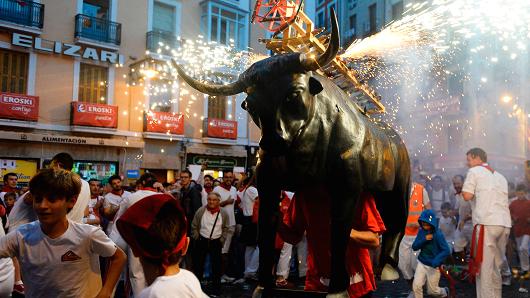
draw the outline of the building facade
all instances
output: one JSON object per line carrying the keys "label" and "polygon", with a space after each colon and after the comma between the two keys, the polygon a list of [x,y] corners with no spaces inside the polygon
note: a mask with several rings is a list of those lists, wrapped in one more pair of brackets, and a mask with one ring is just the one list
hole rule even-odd
{"label": "building facade", "polygon": [[253,1],[222,0],[84,0],[64,1],[44,0],[38,1],[0,0],[0,92],[0,156],[2,172],[16,171],[26,181],[58,152],[70,152],[76,161],[76,169],[85,179],[94,178],[103,179],[116,172],[133,181],[145,170],[153,172],[163,181],[172,181],[179,170],[191,165],[206,162],[212,170],[240,167],[249,167],[255,155],[260,133],[241,107],[244,95],[222,98],[212,98],[194,91],[176,78],[157,75],[155,66],[165,62],[169,57],[156,52],[160,45],[177,47],[185,40],[195,40],[199,37],[222,44],[232,44],[239,50],[253,49],[265,53],[265,49],[257,43],[257,38],[265,34],[260,27],[249,23]]}

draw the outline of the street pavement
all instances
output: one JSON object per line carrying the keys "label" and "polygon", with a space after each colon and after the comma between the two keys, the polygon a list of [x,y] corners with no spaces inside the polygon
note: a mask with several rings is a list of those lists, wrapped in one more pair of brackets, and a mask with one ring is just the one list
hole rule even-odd
{"label": "street pavement", "polygon": [[[377,282],[377,289],[373,296],[374,297],[387,298],[404,298],[408,296],[408,286],[404,279],[399,279],[401,280],[390,282]],[[228,285],[224,284],[222,287],[222,295],[218,297],[237,297],[246,298],[251,296],[256,284],[255,282],[233,285]],[[456,297],[461,298],[476,297],[474,284],[468,282],[456,281]],[[519,293],[519,281],[512,281],[512,285],[508,286],[503,286],[503,293],[502,297],[511,298],[530,298],[530,293]],[[312,295],[306,295],[298,291],[288,294],[279,293],[274,296],[276,298],[284,297],[288,298],[293,297],[307,297]],[[303,290],[303,282],[298,282],[293,285],[295,290]],[[448,283],[446,279],[442,278],[440,282],[440,286],[448,286]],[[526,280],[523,284],[528,289],[530,289],[530,281]],[[320,297],[324,297],[322,294]],[[429,297],[427,294],[425,297]]]}

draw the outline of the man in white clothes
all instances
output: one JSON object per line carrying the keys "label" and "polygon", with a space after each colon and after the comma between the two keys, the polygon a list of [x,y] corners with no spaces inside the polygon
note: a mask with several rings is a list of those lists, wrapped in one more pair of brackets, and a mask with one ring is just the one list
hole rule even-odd
{"label": "man in white clothes", "polygon": [[[236,222],[235,218],[234,207],[235,201],[237,198],[237,192],[236,188],[232,185],[234,177],[233,170],[223,170],[223,182],[212,190],[221,195],[221,200],[220,206],[228,213],[229,219],[227,236],[223,245],[222,252],[223,268],[227,268],[228,260],[228,255],[233,235],[235,231]],[[228,276],[224,273],[221,280],[223,282],[232,282],[236,279]]]}
{"label": "man in white clothes", "polygon": [[120,207],[122,201],[130,195],[131,193],[122,189],[122,178],[118,175],[112,175],[108,181],[112,190],[106,194],[103,203],[103,214],[109,221],[107,228],[107,234],[110,234],[113,229],[115,217]]}
{"label": "man in white clothes", "polygon": [[254,181],[254,177],[252,178],[247,178],[242,182],[245,186],[242,190],[237,193],[238,196],[241,200],[241,206],[243,214],[243,225],[240,237],[240,241],[245,244],[245,263],[244,278],[253,278],[257,279],[257,273],[259,265],[259,249],[257,245],[257,224],[252,221],[254,205],[258,199],[258,192],[253,182]]}
{"label": "man in white clothes", "polygon": [[432,189],[429,194],[429,198],[432,209],[435,211],[437,218],[442,218],[441,208],[443,203],[447,202],[451,203],[450,197],[443,187],[443,180],[441,176],[435,175],[432,179],[431,183]]}
{"label": "man in white clothes", "polygon": [[487,156],[485,151],[479,148],[473,148],[466,153],[467,163],[469,168],[464,184],[462,194],[464,200],[471,202],[472,214],[472,219],[477,238],[472,240],[477,243],[483,242],[483,247],[477,246],[477,253],[472,261],[472,267],[479,269],[476,280],[476,290],[478,298],[500,298],[502,294],[502,288],[501,267],[511,226],[511,220],[508,202],[508,186],[505,178],[487,164]]}
{"label": "man in white clothes", "polygon": [[[142,266],[138,257],[135,257],[131,250],[117,229],[116,225],[113,225],[112,230],[110,230],[109,238],[128,254],[128,263],[129,277],[134,297],[137,297],[143,289],[147,287],[147,283],[145,277]],[[126,212],[129,207],[146,197],[157,193],[153,186],[156,181],[156,177],[151,173],[145,173],[139,178],[138,182],[141,186],[140,190],[124,198],[121,202],[114,221],[116,221]]]}
{"label": "man in white clothes", "polygon": [[455,209],[458,210],[458,215],[459,220],[455,234],[454,252],[458,255],[459,262],[464,263],[465,261],[465,249],[470,246],[471,242],[473,228],[472,219],[471,205],[469,201],[465,201],[462,196],[462,189],[464,181],[464,177],[461,175],[455,175],[452,180],[455,193],[454,195],[455,199]]}

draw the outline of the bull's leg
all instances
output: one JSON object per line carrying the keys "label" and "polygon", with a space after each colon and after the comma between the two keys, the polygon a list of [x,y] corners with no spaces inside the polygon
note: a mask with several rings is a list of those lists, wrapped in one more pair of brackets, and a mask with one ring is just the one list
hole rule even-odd
{"label": "bull's leg", "polygon": [[347,192],[341,191],[335,192],[332,197],[331,208],[331,275],[329,289],[329,294],[340,293],[346,291],[349,285],[349,275],[346,269],[346,251],[352,225],[355,207],[361,191],[356,190]]}
{"label": "bull's leg", "polygon": [[[267,292],[273,287],[273,274],[272,274],[274,263],[274,244],[279,215],[279,205],[280,189],[279,180],[277,176],[278,171],[275,167],[272,159],[265,156],[260,158],[260,162],[256,168],[257,180],[257,186],[259,194],[259,211],[258,234],[258,245],[260,250],[259,259],[259,270],[258,274],[259,280],[259,287],[255,292],[254,297],[260,297],[267,296]],[[257,292],[262,291],[262,293]]]}

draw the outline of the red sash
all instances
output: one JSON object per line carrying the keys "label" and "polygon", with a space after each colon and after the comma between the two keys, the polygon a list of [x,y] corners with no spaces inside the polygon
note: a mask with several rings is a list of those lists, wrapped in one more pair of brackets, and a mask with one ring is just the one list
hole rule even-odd
{"label": "red sash", "polygon": [[[484,235],[484,226],[478,224],[474,226],[472,237],[470,257],[471,257],[469,264],[469,268],[470,278],[474,280],[475,277],[480,273],[480,269],[483,259]],[[477,233],[477,230],[480,226],[480,232]]]}

